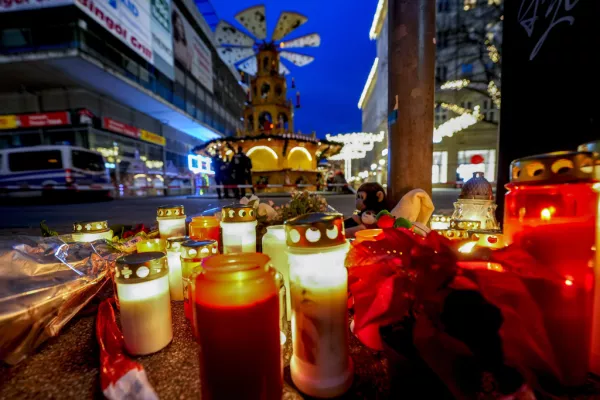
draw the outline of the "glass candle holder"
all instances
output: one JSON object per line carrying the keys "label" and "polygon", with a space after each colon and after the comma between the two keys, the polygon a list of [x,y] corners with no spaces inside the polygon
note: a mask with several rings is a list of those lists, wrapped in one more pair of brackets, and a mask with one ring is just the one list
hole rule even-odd
{"label": "glass candle holder", "polygon": [[189,240],[188,236],[180,236],[178,237],[174,237],[167,239],[166,249],[167,255],[167,259],[169,270],[169,283],[171,300],[178,301],[183,301],[182,265],[181,264],[181,244]]}
{"label": "glass candle holder", "polygon": [[75,242],[92,242],[96,240],[104,239],[110,241],[112,240],[113,236],[113,232],[108,227],[107,221],[95,221],[93,222],[77,222],[73,224],[73,228],[72,239]]}
{"label": "glass candle holder", "polygon": [[213,216],[198,216],[193,218],[188,227],[189,231],[189,237],[193,240],[214,240],[220,243],[220,224],[217,218]]}
{"label": "glass candle holder", "polygon": [[449,228],[451,216],[439,215],[432,215],[430,223],[430,226],[432,230],[445,230]]}
{"label": "glass candle holder", "polygon": [[366,241],[376,241],[377,236],[381,234],[384,231],[381,229],[364,229],[366,230],[361,230],[356,232],[355,235],[355,243],[360,243]]}
{"label": "glass candle holder", "polygon": [[256,252],[256,228],[257,224],[256,217],[256,213],[253,207],[239,204],[223,207],[222,212],[222,217],[221,226],[222,230],[223,250],[223,254],[236,253],[251,253]]}
{"label": "glass candle holder", "polygon": [[136,243],[136,248],[138,253],[151,252],[159,252],[166,253],[166,240],[161,238],[153,238],[151,239],[142,239]]}
{"label": "glass candle holder", "polygon": [[189,321],[193,322],[192,309],[190,300],[191,298],[191,294],[190,277],[195,268],[201,266],[201,261],[205,258],[213,255],[218,254],[218,244],[215,240],[197,241],[189,240],[181,244],[181,264],[182,286],[185,316]]}
{"label": "glass candle holder", "polygon": [[169,291],[168,272],[165,254],[158,252],[147,252],[123,256],[117,260],[115,273],[120,309],[120,318],[125,347],[128,353],[132,355],[147,355],[161,350],[171,342],[173,335],[172,330],[171,307]]}
{"label": "glass candle holder", "polygon": [[281,354],[281,342],[279,326],[279,313],[277,288],[273,275],[268,268],[269,256],[257,253],[219,255],[205,259],[202,263],[203,270],[196,279],[194,300],[198,325],[201,389],[201,397],[209,399],[253,399],[280,400],[282,395]]}
{"label": "glass candle holder", "polygon": [[165,206],[161,206],[157,208],[157,220],[159,229],[160,237],[166,239],[173,237],[186,236],[186,217],[183,205],[167,205]]}
{"label": "glass candle holder", "polygon": [[291,302],[290,298],[289,267],[287,251],[287,247],[285,239],[285,229],[283,225],[276,225],[274,226],[269,226],[266,233],[263,237],[262,242],[262,252],[270,257],[272,266],[281,274],[284,280],[286,296],[285,307],[284,309],[287,321],[291,321]]}
{"label": "glass candle holder", "polygon": [[348,341],[348,278],[344,263],[349,246],[345,238],[342,216],[338,214],[314,213],[297,217],[285,222],[290,268],[293,355],[290,364],[292,380],[302,392],[313,397],[328,398],[340,396],[350,388],[353,380],[353,364],[349,354]]}

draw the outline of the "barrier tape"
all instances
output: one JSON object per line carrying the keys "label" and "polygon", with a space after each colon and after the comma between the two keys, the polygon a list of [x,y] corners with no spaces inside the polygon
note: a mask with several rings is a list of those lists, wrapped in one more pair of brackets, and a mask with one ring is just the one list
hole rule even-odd
{"label": "barrier tape", "polygon": [[[196,189],[225,189],[248,188],[260,188],[258,189],[267,188],[278,188],[291,187],[302,188],[318,186],[315,184],[278,184],[250,185],[246,184],[240,185],[232,184],[223,185],[197,186]],[[325,185],[319,185],[322,187],[348,187],[348,184],[327,184]]]}

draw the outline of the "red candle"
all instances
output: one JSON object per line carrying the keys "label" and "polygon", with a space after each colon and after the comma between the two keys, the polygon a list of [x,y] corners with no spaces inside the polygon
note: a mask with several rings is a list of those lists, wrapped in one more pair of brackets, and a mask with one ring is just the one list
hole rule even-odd
{"label": "red candle", "polygon": [[238,398],[268,400],[280,400],[282,395],[281,359],[279,320],[279,301],[276,283],[267,266],[270,257],[257,253],[245,253],[214,256],[203,261],[203,272],[196,277],[195,296],[195,304],[200,363],[201,395],[202,399],[233,399]]}
{"label": "red candle", "polygon": [[199,216],[197,217],[193,217],[189,225],[189,237],[194,240],[214,240],[220,243],[220,227],[219,222],[216,217],[210,216]]}

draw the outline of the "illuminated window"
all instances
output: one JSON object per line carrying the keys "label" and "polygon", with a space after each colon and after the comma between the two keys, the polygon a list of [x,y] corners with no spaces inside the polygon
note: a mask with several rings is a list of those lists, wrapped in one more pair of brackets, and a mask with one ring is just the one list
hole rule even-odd
{"label": "illuminated window", "polygon": [[[473,8],[477,5],[477,0],[464,0],[464,9],[465,11],[469,10]],[[489,1],[491,0],[487,0]]]}
{"label": "illuminated window", "polygon": [[448,179],[447,175],[448,165],[448,151],[434,151],[433,154],[432,177],[432,183],[447,183]]}

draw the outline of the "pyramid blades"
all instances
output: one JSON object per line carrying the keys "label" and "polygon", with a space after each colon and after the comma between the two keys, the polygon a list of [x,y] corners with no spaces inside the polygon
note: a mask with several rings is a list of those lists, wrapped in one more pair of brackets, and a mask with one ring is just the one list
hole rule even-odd
{"label": "pyramid blades", "polygon": [[221,47],[216,49],[217,51],[225,63],[232,65],[247,58],[255,55],[253,48],[247,47],[243,48],[233,47]]}
{"label": "pyramid blades", "polygon": [[242,32],[237,29],[227,22],[223,21],[220,21],[215,31],[215,39],[218,44],[222,45],[245,46],[250,47],[254,45],[254,39]]}
{"label": "pyramid blades", "polygon": [[280,48],[290,48],[313,47],[320,47],[321,38],[318,33],[315,33],[307,35],[295,39],[280,43]]}
{"label": "pyramid blades", "polygon": [[266,39],[266,24],[265,5],[257,5],[244,10],[237,14],[236,13],[235,19],[249,31],[259,39],[263,40]]}
{"label": "pyramid blades", "polygon": [[257,66],[256,59],[257,58],[253,57],[244,62],[238,66],[238,70],[239,69],[250,75],[256,75],[257,71]]}
{"label": "pyramid blades", "polygon": [[290,70],[280,61],[279,66],[279,74],[283,75],[287,75],[290,74]]}
{"label": "pyramid blades", "polygon": [[301,14],[293,12],[282,12],[280,16],[275,29],[272,36],[272,41],[278,41],[285,37],[297,28],[306,22],[307,22],[308,18]]}
{"label": "pyramid blades", "polygon": [[298,53],[286,51],[281,51],[280,56],[291,62],[295,65],[301,67],[306,65],[310,63],[314,60],[313,56],[306,55]]}

